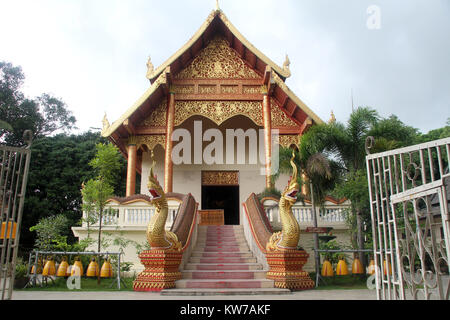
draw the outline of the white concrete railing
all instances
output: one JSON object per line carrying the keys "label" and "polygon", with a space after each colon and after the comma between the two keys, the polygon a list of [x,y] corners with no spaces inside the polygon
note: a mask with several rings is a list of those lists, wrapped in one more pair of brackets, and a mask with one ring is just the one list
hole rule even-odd
{"label": "white concrete railing", "polygon": [[[147,204],[135,203],[126,205],[122,205],[113,203],[108,205],[107,209],[104,213],[102,219],[102,225],[105,226],[130,227],[146,227],[155,213],[155,207]],[[170,228],[174,221],[178,212],[179,203],[175,201],[169,201],[169,211],[166,223],[166,228]],[[95,227],[99,225],[97,216],[97,221],[90,226]],[[83,222],[82,227],[87,227],[87,223],[84,219]],[[84,211],[82,218],[86,218],[86,214]]]}
{"label": "white concrete railing", "polygon": [[[350,206],[349,204],[337,205],[332,205],[326,204],[323,208],[317,207],[316,211],[317,213],[317,220],[319,224],[323,225],[327,223],[345,223],[346,219],[345,214],[346,210],[348,210]],[[296,218],[300,225],[305,224],[309,224],[313,222],[312,211],[312,206],[298,202],[292,208],[293,214],[295,218]],[[277,225],[281,224],[281,218],[279,212],[278,202],[271,200],[266,200],[264,203],[264,207],[269,220],[272,225]]]}

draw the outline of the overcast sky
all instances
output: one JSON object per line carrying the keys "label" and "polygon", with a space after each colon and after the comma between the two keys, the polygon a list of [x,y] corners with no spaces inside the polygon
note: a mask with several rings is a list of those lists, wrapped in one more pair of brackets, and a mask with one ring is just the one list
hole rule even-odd
{"label": "overcast sky", "polygon": [[[251,43],[277,64],[282,65],[287,52],[290,58],[292,75],[285,83],[323,120],[328,121],[332,109],[338,121],[346,121],[351,111],[351,93],[352,89],[355,106],[369,106],[378,110],[381,116],[395,114],[404,122],[425,132],[443,126],[450,115],[450,0],[340,0],[219,0],[220,6],[230,20]],[[76,117],[81,132],[93,127],[100,128],[105,110],[111,123],[119,118],[144,92],[150,85],[145,76],[147,57],[151,56],[153,64],[158,67],[192,37],[215,6],[214,0],[0,0],[0,59],[22,67],[26,77],[24,91],[30,98],[45,92],[61,98]],[[376,14],[366,9],[375,4],[380,10],[380,29],[369,29],[367,25],[376,26]]]}

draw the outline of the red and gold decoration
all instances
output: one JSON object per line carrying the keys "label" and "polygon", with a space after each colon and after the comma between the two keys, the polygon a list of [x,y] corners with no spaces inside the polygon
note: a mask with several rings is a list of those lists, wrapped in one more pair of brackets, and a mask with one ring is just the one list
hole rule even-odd
{"label": "red and gold decoration", "polygon": [[181,279],[182,276],[179,268],[182,258],[182,252],[170,252],[163,250],[154,250],[150,250],[144,251],[138,256],[144,266],[145,270],[139,274],[133,284],[134,291],[159,291],[166,289],[175,288],[175,281]]}
{"label": "red and gold decoration", "polygon": [[322,267],[321,273],[322,277],[333,277],[334,275],[334,273],[331,262],[329,260],[325,260]]}
{"label": "red and gold decoration", "polygon": [[202,186],[239,186],[239,171],[202,171]]}
{"label": "red and gold decoration", "polygon": [[337,266],[336,267],[336,275],[341,276],[348,275],[348,267],[346,262],[344,258],[341,258],[338,262]]}
{"label": "red and gold decoration", "polygon": [[81,264],[80,258],[76,257],[75,260],[74,264],[72,265],[71,272],[70,276],[83,276],[84,272],[82,262]]}
{"label": "red and gold decoration", "polygon": [[164,191],[160,185],[153,171],[156,162],[153,160],[150,172],[148,187],[151,200],[156,209],[155,214],[149,224],[147,230],[147,239],[151,249],[142,252],[139,257],[145,268],[137,277],[133,284],[134,291],[158,291],[175,287],[175,281],[181,279],[181,274],[179,268],[182,258],[181,244],[176,234],[165,230],[165,226],[168,215],[168,206]]}
{"label": "red and gold decoration", "polygon": [[109,259],[106,259],[103,264],[100,273],[100,277],[103,278],[109,278],[113,276],[112,267],[110,261],[109,263]]}
{"label": "red and gold decoration", "polygon": [[352,265],[352,274],[364,274],[364,270],[361,262],[358,257],[356,257],[353,262]]}
{"label": "red and gold decoration", "polygon": [[309,255],[305,250],[286,250],[284,251],[272,252],[268,252],[266,256],[270,269],[267,273],[267,279],[275,280],[275,287],[279,288],[288,289],[295,291],[300,290],[305,290],[314,288],[315,284],[307,272],[302,270],[308,259]]}
{"label": "red and gold decoration", "polygon": [[65,277],[67,275],[67,271],[69,267],[67,260],[68,259],[64,257],[61,262],[57,270],[56,276],[59,277]]}
{"label": "red and gold decoration", "polygon": [[55,263],[53,259],[51,259],[46,262],[43,270],[42,273],[43,276],[53,276],[56,274],[56,270]]}
{"label": "red and gold decoration", "polygon": [[99,266],[95,258],[92,258],[90,263],[86,271],[86,276],[89,277],[97,277],[99,274]]}

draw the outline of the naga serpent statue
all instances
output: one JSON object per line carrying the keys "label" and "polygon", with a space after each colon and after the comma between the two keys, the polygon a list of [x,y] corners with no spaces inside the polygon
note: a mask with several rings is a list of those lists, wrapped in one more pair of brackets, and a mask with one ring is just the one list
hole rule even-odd
{"label": "naga serpent statue", "polygon": [[282,231],[273,234],[270,238],[266,246],[268,252],[291,250],[295,250],[297,247],[300,235],[300,229],[297,221],[292,212],[292,206],[296,203],[299,190],[299,185],[297,181],[297,167],[294,162],[295,154],[293,151],[290,163],[293,169],[293,173],[287,187],[282,194],[279,203],[279,212],[281,219],[282,227]]}
{"label": "naga serpent statue", "polygon": [[181,243],[175,233],[165,230],[166,221],[168,216],[168,203],[163,189],[160,185],[155,174],[154,175],[153,169],[155,165],[154,157],[152,151],[152,164],[149,177],[148,188],[150,194],[151,202],[155,207],[155,213],[151,219],[147,229],[147,240],[152,250],[177,251],[181,251]]}

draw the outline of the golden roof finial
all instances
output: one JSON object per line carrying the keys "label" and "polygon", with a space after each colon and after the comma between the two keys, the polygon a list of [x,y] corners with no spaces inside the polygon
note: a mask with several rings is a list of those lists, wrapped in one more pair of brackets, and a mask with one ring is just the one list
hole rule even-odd
{"label": "golden roof finial", "polygon": [[146,66],[147,64],[147,78],[150,79],[152,74],[153,74],[154,70],[154,66],[151,61],[151,57],[149,55],[148,60]]}
{"label": "golden roof finial", "polygon": [[286,54],[285,62],[283,64],[283,69],[285,70],[289,70],[290,63],[291,63],[289,59],[288,54]]}
{"label": "golden roof finial", "polygon": [[335,115],[334,114],[332,110],[331,113],[331,117],[329,121],[329,124],[335,123],[336,121]]}
{"label": "golden roof finial", "polygon": [[216,0],[216,5],[215,9],[216,11],[220,11],[219,0]]}
{"label": "golden roof finial", "polygon": [[106,131],[110,126],[110,124],[107,118],[107,115],[105,111],[104,117],[102,123],[103,121],[103,125],[102,132]]}
{"label": "golden roof finial", "polygon": [[291,74],[290,69],[290,65],[291,63],[289,59],[288,54],[286,54],[285,62],[283,64],[283,71],[285,71],[287,73],[286,78],[290,77]]}

